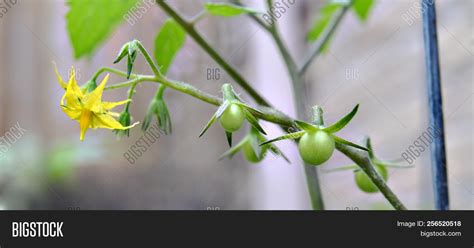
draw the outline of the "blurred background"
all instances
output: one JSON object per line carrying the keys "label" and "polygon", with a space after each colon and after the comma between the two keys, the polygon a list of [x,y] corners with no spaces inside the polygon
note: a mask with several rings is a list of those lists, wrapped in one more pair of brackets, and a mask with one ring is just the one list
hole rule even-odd
{"label": "blurred background", "polygon": [[[290,210],[310,209],[303,169],[295,145],[290,141],[279,142],[278,146],[290,157],[291,164],[271,155],[259,164],[248,164],[239,153],[233,160],[218,161],[218,157],[227,150],[225,135],[216,124],[204,137],[198,138],[199,133],[216,108],[170,89],[165,93],[173,124],[173,135],[162,136],[132,165],[123,156],[142,135],[140,128],[132,128],[130,137],[119,140],[108,130],[88,131],[85,142],[79,142],[79,126],[64,115],[59,106],[63,91],[56,81],[51,61],[55,61],[65,79],[72,64],[77,70],[77,80],[84,84],[102,65],[125,69],[125,63],[113,65],[113,60],[124,43],[137,38],[151,51],[156,32],[167,17],[157,6],[151,6],[133,26],[124,21],[91,58],[74,60],[64,17],[68,10],[65,1],[53,0],[40,1],[19,0],[0,18],[0,137],[5,138],[15,126],[26,130],[0,153],[0,209],[130,209],[231,210],[235,209]],[[327,124],[334,122],[360,103],[359,113],[350,125],[340,133],[342,137],[358,142],[366,135],[370,135],[378,158],[397,159],[428,127],[423,39],[421,18],[414,19],[411,25],[402,18],[418,1],[406,0],[378,0],[366,23],[361,23],[352,12],[345,16],[326,53],[317,58],[305,77],[310,89],[306,93],[312,105],[323,105]],[[439,0],[437,4],[449,177],[451,209],[474,209],[473,122],[473,102],[472,98],[474,39],[474,0]],[[278,51],[269,36],[246,16],[231,18],[208,17],[199,22],[198,29],[228,61],[238,69],[252,85],[280,110],[295,118],[290,82]],[[325,171],[351,162],[336,151],[334,156],[319,169],[323,196],[327,209],[339,210],[354,209],[392,209],[380,193],[367,195],[356,187],[353,172],[325,173]],[[409,209],[433,209],[433,199],[429,152],[425,151],[416,161],[413,169],[390,169],[388,183]],[[207,70],[219,67],[189,38],[168,73],[170,78],[187,82],[209,93],[219,95],[221,83],[233,81],[221,70],[220,80],[207,80]],[[297,1],[278,21],[283,35],[297,61],[301,62],[310,48],[304,37],[325,1]],[[131,112],[136,121],[142,121],[157,85],[144,83],[138,87]],[[204,1],[169,0],[170,4],[189,17],[201,12]],[[124,89],[107,92],[103,97],[109,101],[125,99],[128,92]],[[135,66],[135,72],[152,74],[140,55]],[[271,138],[283,133],[271,123],[263,123]],[[252,0],[244,3],[263,10],[264,1]],[[117,83],[125,80],[112,76],[108,83]],[[245,135],[246,127],[233,138],[237,140]],[[251,101],[247,94],[242,94],[244,100]]]}

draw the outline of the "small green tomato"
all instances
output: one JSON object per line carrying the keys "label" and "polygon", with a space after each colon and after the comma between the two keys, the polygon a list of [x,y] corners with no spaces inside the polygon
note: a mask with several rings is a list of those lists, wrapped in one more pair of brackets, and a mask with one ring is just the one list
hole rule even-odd
{"label": "small green tomato", "polygon": [[[375,193],[379,191],[375,184],[372,181],[367,175],[364,171],[360,170],[356,172],[355,173],[355,178],[357,186],[363,191],[367,193]],[[389,179],[388,178],[388,173],[386,167],[381,165],[376,164],[375,167],[378,172],[382,177],[385,180]]]}
{"label": "small green tomato", "polygon": [[251,162],[252,163],[257,163],[261,161],[263,159],[257,155],[254,150],[250,142],[246,142],[242,147],[242,150],[245,157],[247,161]]}
{"label": "small green tomato", "polygon": [[219,119],[219,121],[223,129],[224,129],[228,132],[234,132],[238,130],[239,130],[243,123],[245,118],[245,115],[241,108],[241,107],[236,104],[230,104]]}
{"label": "small green tomato", "polygon": [[262,161],[264,157],[263,155],[266,154],[267,149],[268,151],[268,146],[266,145],[262,146],[261,149],[261,154],[259,155],[257,155],[250,141],[248,141],[242,146],[242,150],[245,158],[246,158],[246,160],[252,163],[258,163]]}
{"label": "small green tomato", "polygon": [[327,161],[332,155],[335,148],[335,142],[333,137],[325,131],[320,130],[315,132],[308,132],[303,135],[300,140],[298,146],[300,155],[305,162],[312,165],[319,165]]}

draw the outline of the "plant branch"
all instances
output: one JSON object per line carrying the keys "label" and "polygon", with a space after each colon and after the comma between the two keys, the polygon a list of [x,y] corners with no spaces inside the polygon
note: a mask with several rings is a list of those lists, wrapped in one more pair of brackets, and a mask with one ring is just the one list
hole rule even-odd
{"label": "plant branch", "polygon": [[[226,62],[220,54],[210,46],[208,42],[196,31],[192,22],[187,21],[181,16],[163,0],[156,0],[156,3],[186,31],[197,43],[204,50],[256,101],[260,105],[259,109],[263,113],[256,115],[256,117],[288,128],[293,126],[294,120],[277,110],[271,108],[270,104],[260,96],[230,64]],[[310,57],[305,63],[302,70],[298,70],[297,66],[287,49],[279,34],[275,22],[270,26],[267,25],[256,16],[251,16],[257,23],[270,32],[276,43],[286,63],[293,83],[299,116],[305,116],[305,101],[299,101],[303,97],[304,85],[301,76],[312,61],[319,53],[334,32],[340,21],[351,5],[352,3],[343,8],[319,45],[315,48]],[[395,209],[404,210],[406,209],[394,193],[389,188],[371,165],[370,159],[367,153],[357,149],[348,146],[337,144],[336,148],[360,166],[369,176],[373,180],[375,184]],[[142,82],[147,81],[159,83],[173,89],[189,95],[208,103],[218,106],[222,103],[222,99],[199,90],[193,86],[182,82],[173,81],[162,77],[157,77],[142,75],[131,81]],[[313,208],[322,205],[321,193],[317,176],[317,171],[305,165],[305,170],[309,189],[312,200]],[[106,88],[108,89],[127,87],[134,83],[129,81]],[[267,1],[268,4],[272,5],[272,1]]]}
{"label": "plant branch", "polygon": [[[306,109],[305,107],[307,102],[304,94],[305,90],[304,83],[299,73],[297,65],[292,57],[279,32],[277,24],[274,20],[268,30],[275,42],[282,56],[288,70],[288,72],[292,82],[293,96],[296,107],[297,117],[300,119],[306,119]],[[322,191],[320,186],[318,172],[316,167],[307,164],[303,164],[304,168],[307,185],[312,207],[315,210],[324,210],[324,203],[322,197]],[[273,5],[273,0],[267,0],[267,6],[270,12]]]}
{"label": "plant branch", "polygon": [[127,75],[127,73],[113,68],[105,67],[101,67],[103,68],[98,69],[94,75],[93,74],[92,80],[95,81],[96,81],[99,76],[104,72],[109,72],[117,75],[122,77],[126,77]]}
{"label": "plant branch", "polygon": [[161,73],[160,71],[151,57],[147,51],[140,42],[136,42],[137,45],[139,49],[145,58],[150,67],[155,75],[155,76],[159,77],[163,75]]}
{"label": "plant branch", "polygon": [[309,54],[298,73],[301,75],[304,75],[309,67],[316,57],[320,54],[322,50],[329,41],[333,35],[340,23],[343,18],[352,5],[353,1],[350,1],[348,4],[343,7],[341,11],[340,10],[332,23],[331,21],[331,25],[323,35],[323,36],[319,41],[311,50],[308,54]]}
{"label": "plant branch", "polygon": [[[189,84],[168,79],[164,77],[158,77],[151,75],[141,75],[131,74],[134,75],[134,79],[124,82],[112,85],[106,87],[105,90],[110,90],[129,87],[143,82],[150,82],[159,83],[167,87],[191,96],[200,100],[219,107],[222,103],[222,99],[216,96],[204,92]],[[261,113],[255,113],[255,116],[259,118],[285,127],[289,127],[293,126],[293,120],[282,113],[274,109],[263,106],[258,106],[257,108]]]}
{"label": "plant branch", "polygon": [[229,75],[238,84],[260,105],[266,106],[270,106],[270,104],[241,76],[215,49],[211,47],[209,43],[197,32],[192,23],[186,20],[180,15],[170,6],[163,0],[156,0],[156,2],[161,8],[165,12],[177,22],[186,31],[189,36],[191,36],[200,47],[207,52],[210,57],[214,59],[216,63],[220,65]]}
{"label": "plant branch", "polygon": [[336,148],[342,153],[348,157],[353,161],[365,172],[380,191],[384,196],[391,204],[395,209],[400,210],[407,210],[403,204],[388,186],[383,179],[376,170],[372,162],[369,157],[367,152],[357,149],[351,147],[343,144],[336,143]]}
{"label": "plant branch", "polygon": [[[143,82],[150,82],[159,83],[167,87],[191,96],[200,100],[219,107],[222,103],[222,99],[202,91],[189,84],[172,80],[162,77],[158,77],[151,75],[142,75],[132,74],[133,79],[125,82],[108,86],[104,89],[109,90],[123,88],[137,85]],[[375,170],[369,157],[368,153],[345,145],[336,144],[336,148],[360,166],[369,176],[375,184],[395,209],[404,210],[406,209],[397,197],[385,183]],[[261,113],[256,113],[256,117],[285,127],[290,127],[294,126],[294,120],[282,113],[274,109],[263,106],[258,107]],[[316,194],[317,180],[308,180],[309,189],[311,194]],[[314,170],[308,170],[307,175],[308,179],[312,179],[317,178]]]}

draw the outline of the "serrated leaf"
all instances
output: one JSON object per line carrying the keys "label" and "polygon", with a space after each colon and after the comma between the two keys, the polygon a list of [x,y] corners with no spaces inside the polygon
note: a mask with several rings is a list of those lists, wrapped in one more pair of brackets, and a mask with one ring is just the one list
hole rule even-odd
{"label": "serrated leaf", "polygon": [[320,129],[308,123],[302,121],[296,120],[295,119],[295,124],[296,124],[298,128],[307,132],[312,132],[320,130]]}
{"label": "serrated leaf", "polygon": [[317,41],[319,37],[323,34],[333,18],[335,12],[341,9],[344,5],[344,4],[336,2],[329,2],[322,8],[319,14],[318,18],[310,30],[307,35],[307,40],[311,42],[313,42]]}
{"label": "serrated leaf", "polygon": [[259,145],[261,146],[272,143],[277,141],[289,139],[297,139],[303,136],[306,132],[304,131],[298,131],[300,132],[296,132],[284,135],[274,139],[270,140],[267,141]]}
{"label": "serrated leaf", "polygon": [[158,64],[160,71],[165,76],[167,72],[175,57],[178,53],[185,43],[186,39],[186,33],[178,23],[172,19],[167,19],[158,33],[155,39],[154,50],[154,57]]}
{"label": "serrated leaf", "polygon": [[368,17],[373,6],[374,6],[375,0],[354,0],[353,7],[354,11],[361,21],[366,21]]}
{"label": "serrated leaf", "polygon": [[254,117],[247,108],[242,108],[242,112],[243,111],[248,122],[256,129],[261,133],[265,135],[266,135],[266,133],[262,127],[260,125],[257,119],[257,118]]}
{"label": "serrated leaf", "polygon": [[364,147],[351,142],[339,137],[335,136],[333,136],[335,141],[336,142],[340,144],[346,145],[349,146],[366,151],[368,152],[369,151],[368,149]]}
{"label": "serrated leaf", "polygon": [[345,127],[353,118],[356,114],[358,110],[359,106],[359,104],[357,104],[349,114],[348,114],[338,121],[330,126],[327,127],[323,129],[325,131],[331,133],[335,133],[339,131]]}
{"label": "serrated leaf", "polygon": [[234,5],[235,4],[221,3],[205,3],[205,9],[209,14],[217,16],[231,17],[243,14],[256,14],[261,12],[258,10],[242,6]]}
{"label": "serrated leaf", "polygon": [[91,55],[99,45],[103,43],[120,23],[126,19],[124,17],[131,8],[137,4],[138,0],[121,0],[120,2],[116,1],[102,0],[89,1],[79,0],[69,0],[67,3],[69,7],[69,11],[66,15],[67,28],[74,52],[74,57],[78,59],[85,55]]}

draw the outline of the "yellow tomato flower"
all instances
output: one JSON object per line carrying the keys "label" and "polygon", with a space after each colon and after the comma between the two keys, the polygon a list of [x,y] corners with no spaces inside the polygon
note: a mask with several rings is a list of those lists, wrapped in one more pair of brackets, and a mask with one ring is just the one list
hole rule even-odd
{"label": "yellow tomato flower", "polygon": [[80,126],[80,140],[83,141],[88,128],[93,128],[91,129],[103,128],[117,130],[127,130],[138,124],[138,122],[130,126],[123,126],[113,117],[119,115],[116,113],[110,112],[113,108],[127,103],[131,101],[131,99],[119,102],[102,102],[102,95],[109,76],[108,74],[98,87],[94,91],[87,93],[80,89],[75,79],[75,71],[72,67],[69,82],[66,84],[63,80],[55,67],[55,72],[59,83],[66,91],[61,100],[61,107],[64,113],[70,118],[79,122]]}

